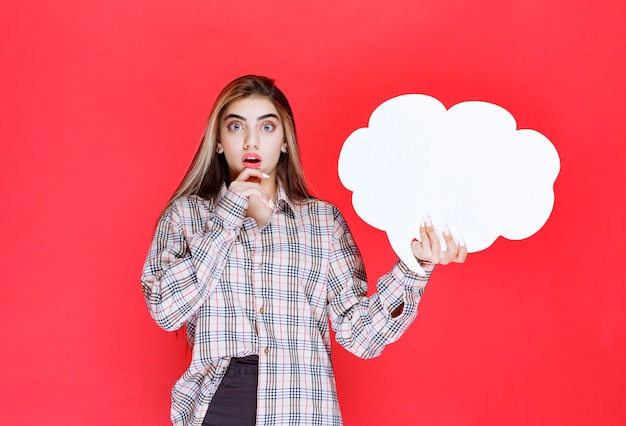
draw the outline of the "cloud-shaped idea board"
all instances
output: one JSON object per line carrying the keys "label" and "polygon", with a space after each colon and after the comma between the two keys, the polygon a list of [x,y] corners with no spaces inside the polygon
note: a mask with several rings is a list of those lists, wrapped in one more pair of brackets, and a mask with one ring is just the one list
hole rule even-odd
{"label": "cloud-shaped idea board", "polygon": [[366,128],[358,128],[344,142],[338,162],[339,176],[343,185],[353,192],[352,202],[357,214],[370,225],[386,232],[392,248],[408,267],[420,274],[425,273],[411,252],[410,244],[414,237],[419,239],[419,226],[423,219],[431,219],[440,237],[443,229],[448,228],[457,239],[463,239],[470,253],[480,251],[490,246],[500,235],[511,240],[525,239],[535,233],[546,223],[554,204],[554,184],[560,169],[559,155],[553,145],[542,133],[529,129],[517,129],[515,118],[505,109],[492,103],[477,101],[462,102],[448,109],[435,98],[421,94],[407,94],[387,100],[375,109]]}

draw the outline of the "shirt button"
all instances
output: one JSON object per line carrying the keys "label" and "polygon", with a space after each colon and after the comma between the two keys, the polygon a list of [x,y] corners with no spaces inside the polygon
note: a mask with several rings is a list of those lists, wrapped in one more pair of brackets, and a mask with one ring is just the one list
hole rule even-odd
{"label": "shirt button", "polygon": [[261,307],[259,310],[260,313],[263,314],[264,314],[264,307]]}
{"label": "shirt button", "polygon": [[264,263],[260,263],[256,266],[258,266],[258,269],[262,270],[264,265],[262,264]]}
{"label": "shirt button", "polygon": [[269,352],[269,348],[265,348],[264,351],[265,354],[267,355]]}

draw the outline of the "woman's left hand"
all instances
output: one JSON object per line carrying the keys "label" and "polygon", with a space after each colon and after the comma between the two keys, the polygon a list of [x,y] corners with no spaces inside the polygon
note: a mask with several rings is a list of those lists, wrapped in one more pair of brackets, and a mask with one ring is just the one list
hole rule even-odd
{"label": "woman's left hand", "polygon": [[446,230],[443,231],[443,237],[447,246],[446,250],[442,250],[440,240],[430,220],[427,220],[420,225],[420,241],[416,239],[411,243],[411,248],[414,255],[418,261],[435,264],[461,263],[465,262],[468,253],[466,245],[462,242],[457,244],[450,232]]}

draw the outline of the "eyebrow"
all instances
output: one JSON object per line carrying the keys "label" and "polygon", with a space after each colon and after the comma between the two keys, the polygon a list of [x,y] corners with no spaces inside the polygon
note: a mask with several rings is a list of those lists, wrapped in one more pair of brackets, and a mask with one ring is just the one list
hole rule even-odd
{"label": "eyebrow", "polygon": [[[260,121],[269,118],[274,118],[280,121],[280,119],[276,114],[272,113],[268,113],[257,117],[257,121]],[[248,121],[245,117],[232,113],[224,117],[224,121],[230,118],[235,118],[244,121]]]}

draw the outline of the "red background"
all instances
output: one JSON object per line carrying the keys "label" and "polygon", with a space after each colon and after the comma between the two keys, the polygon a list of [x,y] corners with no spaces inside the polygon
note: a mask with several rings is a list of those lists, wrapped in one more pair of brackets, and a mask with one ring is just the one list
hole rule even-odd
{"label": "red background", "polygon": [[[562,160],[553,214],[540,232],[523,241],[498,240],[488,250],[472,255],[466,264],[439,268],[428,286],[416,324],[378,359],[363,362],[336,346],[334,356],[340,397],[346,425],[416,424],[427,425],[626,425],[625,193],[626,4],[623,0],[595,1],[422,0],[357,2],[100,0],[32,1],[0,4],[0,33],[2,86],[0,118],[2,204],[0,257],[2,261],[0,400],[1,424],[90,425],[165,425],[168,421],[170,387],[189,362],[183,336],[161,331],[150,318],[141,295],[139,277],[157,216],[189,164],[210,108],[220,88],[240,74],[270,74],[289,97],[295,111],[307,175],[319,195],[337,204],[347,217],[364,254],[371,280],[390,268],[395,258],[383,234],[362,223],[352,210],[349,195],[337,178],[337,159],[343,141],[355,129],[366,125],[370,112],[385,99],[405,93],[426,93],[450,106],[470,99],[501,104],[517,118],[519,128],[536,128],[554,143]],[[394,176],[379,176],[393,186]]]}

